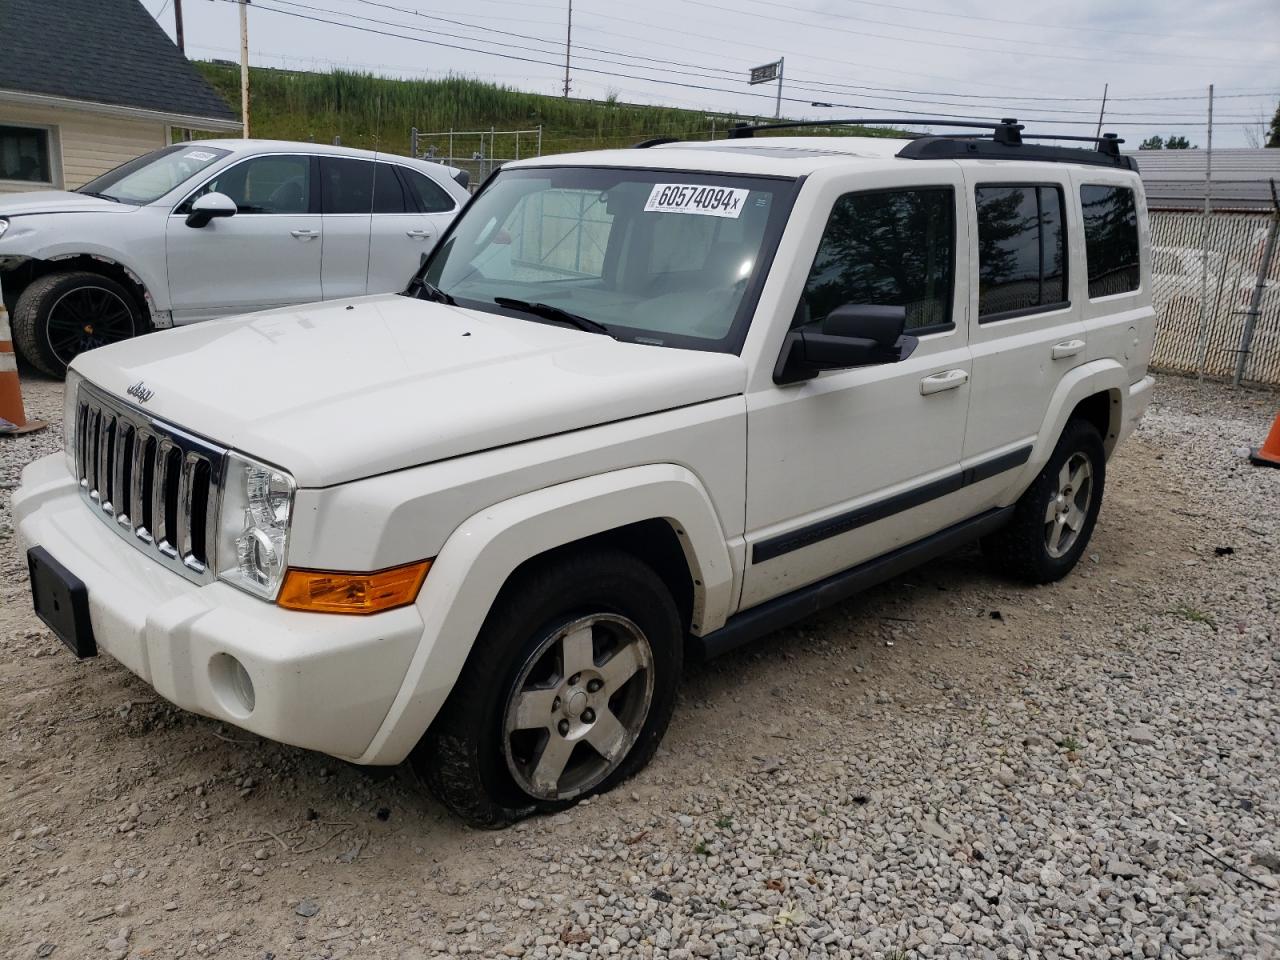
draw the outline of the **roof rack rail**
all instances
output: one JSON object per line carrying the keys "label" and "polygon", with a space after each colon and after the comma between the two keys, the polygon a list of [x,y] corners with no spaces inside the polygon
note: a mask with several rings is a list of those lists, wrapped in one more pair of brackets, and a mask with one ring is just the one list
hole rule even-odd
{"label": "roof rack rail", "polygon": [[732,139],[753,137],[756,132],[809,127],[880,124],[940,126],[993,131],[992,135],[997,142],[1012,144],[1020,143],[1023,126],[1014,119],[1003,119],[998,123],[974,121],[938,120],[923,118],[851,118],[810,121],[785,121],[759,124],[737,123],[729,128],[728,137]]}
{"label": "roof rack rail", "polygon": [[[1024,133],[1025,126],[1013,118],[1002,118],[998,123],[974,121],[936,120],[925,118],[852,118],[814,121],[790,121],[756,124],[741,123],[729,128],[729,139],[749,138],[759,131],[812,127],[883,124],[962,128],[968,131],[992,131],[988,133],[972,132],[916,136],[896,154],[903,159],[947,159],[976,158],[1060,162],[1110,166],[1137,171],[1137,165],[1133,158],[1120,155],[1119,145],[1124,141],[1112,132],[1097,137],[1070,135]],[[1087,142],[1095,144],[1095,150],[1026,144],[1027,139]]]}

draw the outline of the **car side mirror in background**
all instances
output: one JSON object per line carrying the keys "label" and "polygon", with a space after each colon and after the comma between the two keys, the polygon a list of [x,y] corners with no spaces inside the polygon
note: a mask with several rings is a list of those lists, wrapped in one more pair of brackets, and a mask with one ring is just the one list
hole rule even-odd
{"label": "car side mirror in background", "polygon": [[211,192],[203,195],[194,201],[185,222],[187,226],[195,228],[203,228],[213,219],[235,216],[238,209],[234,201],[223,193]]}
{"label": "car side mirror in background", "polygon": [[774,383],[787,384],[810,379],[826,370],[902,361],[910,355],[918,344],[917,338],[904,336],[906,313],[904,306],[846,304],[834,309],[824,320],[795,328],[789,331],[774,372]]}

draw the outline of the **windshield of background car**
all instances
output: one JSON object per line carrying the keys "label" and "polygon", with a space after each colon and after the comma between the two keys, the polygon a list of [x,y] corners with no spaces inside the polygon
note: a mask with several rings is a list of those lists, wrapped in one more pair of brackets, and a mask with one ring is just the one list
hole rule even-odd
{"label": "windshield of background car", "polygon": [[158,150],[128,162],[84,185],[78,192],[103,196],[110,199],[133,204],[151,203],[191,178],[217,161],[229,155],[230,151],[218,148],[184,144]]}
{"label": "windshield of background car", "polygon": [[424,277],[465,307],[512,314],[494,302],[499,296],[546,304],[604,324],[617,339],[650,344],[737,352],[796,189],[793,180],[675,171],[566,167],[503,171],[478,195],[426,266]]}

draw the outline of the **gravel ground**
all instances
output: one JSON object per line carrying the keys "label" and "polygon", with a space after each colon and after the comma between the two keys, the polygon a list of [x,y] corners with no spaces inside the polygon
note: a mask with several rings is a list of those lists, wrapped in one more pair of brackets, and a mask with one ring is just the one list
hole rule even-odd
{"label": "gravel ground", "polygon": [[[613,794],[497,834],[468,831],[446,815],[403,770],[383,778],[175,710],[107,657],[77,665],[29,612],[24,564],[13,540],[6,495],[0,502],[0,949],[18,957],[366,957],[411,960],[460,953],[487,957],[1056,958],[1147,957],[1280,957],[1280,646],[1280,472],[1247,467],[1233,451],[1264,436],[1279,398],[1164,377],[1144,425],[1111,463],[1103,515],[1086,561],[1062,584],[1030,590],[991,577],[972,550],[945,559],[712,664],[691,667],[666,745],[650,768]],[[59,444],[53,432],[0,443],[0,487],[12,488],[21,464]],[[56,384],[26,380],[30,410],[54,421],[61,411]]]}

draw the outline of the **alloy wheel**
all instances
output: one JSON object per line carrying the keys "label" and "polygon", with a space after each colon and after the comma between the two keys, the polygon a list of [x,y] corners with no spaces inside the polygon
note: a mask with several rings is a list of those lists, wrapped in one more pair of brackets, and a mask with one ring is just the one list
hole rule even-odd
{"label": "alloy wheel", "polygon": [[654,657],[649,641],[634,622],[616,614],[596,614],[573,621],[551,632],[527,660],[508,695],[503,724],[504,752],[510,774],[523,791],[542,800],[567,800],[594,788],[620,766],[641,733],[652,703],[654,688]]}

